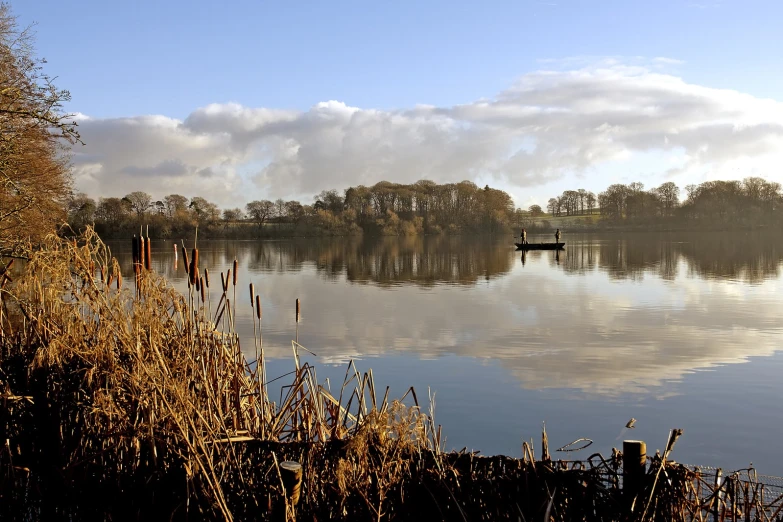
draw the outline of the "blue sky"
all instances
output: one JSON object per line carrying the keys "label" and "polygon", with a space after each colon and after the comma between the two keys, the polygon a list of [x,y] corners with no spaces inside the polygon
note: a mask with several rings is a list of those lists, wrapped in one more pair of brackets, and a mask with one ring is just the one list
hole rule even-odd
{"label": "blue sky", "polygon": [[[181,123],[200,108],[230,102],[245,108],[289,111],[306,115],[319,103],[334,100],[362,110],[378,109],[390,114],[413,110],[420,103],[447,110],[497,98],[527,76],[543,69],[570,73],[608,64],[609,69],[643,67],[654,84],[656,74],[664,74],[690,85],[714,90],[731,89],[758,99],[782,99],[783,69],[779,62],[783,47],[779,21],[783,19],[783,1],[713,0],[644,2],[581,0],[466,2],[225,2],[99,2],[12,1],[22,24],[36,22],[38,52],[48,60],[47,69],[74,96],[68,109],[88,116],[106,132],[112,132],[108,122],[157,114]],[[295,133],[227,154],[196,160],[186,151],[167,160],[183,163],[181,176],[171,176],[172,189],[195,182],[194,189],[214,190],[226,196],[234,190],[249,196],[304,195],[330,176],[299,162],[293,172],[269,170],[295,141],[301,156],[308,141]],[[650,176],[650,185],[666,179],[667,165],[683,151],[654,152],[648,147],[632,151],[619,170],[604,160],[580,166],[571,165],[549,176],[519,179],[505,167],[488,167],[485,157],[463,173],[509,189],[520,203],[545,198],[581,182],[596,190],[625,176]],[[112,187],[104,178],[128,177],[117,187],[130,188],[135,167],[153,169],[167,158],[149,153],[158,162],[147,165],[92,160],[110,153],[96,143],[87,145],[89,160],[76,159],[86,170],[76,176],[83,189],[96,194]],[[371,183],[373,171],[395,180],[392,172],[365,165],[357,167],[358,180],[338,176],[334,182]],[[696,182],[708,172],[723,172],[712,159],[682,173],[685,179]],[[228,179],[228,183],[196,184],[194,173]],[[302,177],[287,190],[285,177]],[[136,156],[146,157],[147,149],[140,148]],[[611,89],[601,95],[612,100]],[[152,125],[160,132],[160,120]]]}

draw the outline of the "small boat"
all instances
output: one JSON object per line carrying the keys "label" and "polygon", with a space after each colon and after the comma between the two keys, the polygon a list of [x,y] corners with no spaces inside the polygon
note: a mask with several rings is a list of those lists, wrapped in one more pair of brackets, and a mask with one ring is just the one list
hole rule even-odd
{"label": "small boat", "polygon": [[525,244],[519,243],[515,243],[517,250],[565,250],[565,243],[563,242],[561,243],[529,243]]}

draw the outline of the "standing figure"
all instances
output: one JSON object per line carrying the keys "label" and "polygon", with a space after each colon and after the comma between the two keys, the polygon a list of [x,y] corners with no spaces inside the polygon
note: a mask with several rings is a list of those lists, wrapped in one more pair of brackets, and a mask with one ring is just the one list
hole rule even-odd
{"label": "standing figure", "polygon": [[520,235],[521,243],[523,244],[527,244],[526,234],[526,230],[523,228]]}
{"label": "standing figure", "polygon": [[558,244],[560,243],[561,233],[558,227],[555,234],[556,244]]}

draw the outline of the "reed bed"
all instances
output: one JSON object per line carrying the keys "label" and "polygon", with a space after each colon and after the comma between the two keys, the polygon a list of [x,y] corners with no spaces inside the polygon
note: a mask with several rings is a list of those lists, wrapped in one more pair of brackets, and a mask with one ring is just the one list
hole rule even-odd
{"label": "reed bed", "polygon": [[[22,275],[1,290],[0,316],[0,519],[5,520],[426,520],[706,520],[711,516],[774,521],[776,501],[762,487],[730,477],[717,485],[698,472],[667,461],[675,436],[663,456],[652,458],[641,487],[631,501],[622,488],[622,455],[616,451],[608,460],[597,454],[581,462],[554,461],[549,455],[544,431],[540,458],[526,442],[522,460],[446,451],[431,409],[422,409],[413,388],[397,400],[376,392],[372,371],[362,373],[351,362],[339,387],[319,383],[315,368],[299,357],[306,349],[292,340],[292,371],[282,380],[267,378],[261,336],[262,304],[254,286],[249,284],[249,300],[256,320],[252,361],[245,358],[234,326],[238,299],[247,304],[238,283],[237,263],[218,279],[199,267],[198,249],[181,249],[190,289],[183,296],[152,271],[150,240],[134,239],[134,279],[123,283],[119,263],[89,228],[77,241],[50,237],[42,248],[31,255]],[[298,461],[303,467],[301,487],[295,493],[283,477],[283,461]],[[220,297],[212,310],[210,292]]]}

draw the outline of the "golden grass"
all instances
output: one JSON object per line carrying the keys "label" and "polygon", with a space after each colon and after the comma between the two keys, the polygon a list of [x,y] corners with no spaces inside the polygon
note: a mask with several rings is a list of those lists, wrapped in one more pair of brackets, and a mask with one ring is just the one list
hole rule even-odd
{"label": "golden grass", "polygon": [[150,270],[137,270],[131,289],[123,285],[118,262],[90,229],[76,241],[51,237],[29,260],[21,277],[0,291],[0,442],[0,519],[147,520],[284,520],[288,515],[280,463],[287,459],[300,462],[304,469],[297,515],[303,520],[693,520],[710,513],[735,516],[739,511],[772,520],[776,504],[764,502],[763,486],[731,478],[715,488],[707,477],[667,461],[674,435],[663,458],[654,458],[631,513],[619,485],[622,457],[617,452],[608,460],[596,454],[584,462],[556,462],[549,458],[545,431],[541,459],[536,460],[531,443],[523,446],[524,459],[443,452],[440,430],[430,413],[421,411],[414,389],[398,400],[377,396],[372,371],[361,373],[350,363],[336,394],[318,382],[315,369],[299,357],[303,347],[292,341],[293,368],[284,386],[266,376],[263,346],[258,342],[262,316],[260,298],[249,285],[255,327],[255,361],[246,361],[235,330],[237,266],[221,276],[220,296],[214,312],[208,304],[209,274],[197,276],[198,251],[193,249],[190,265],[183,245],[184,267],[193,283],[184,297]]}

